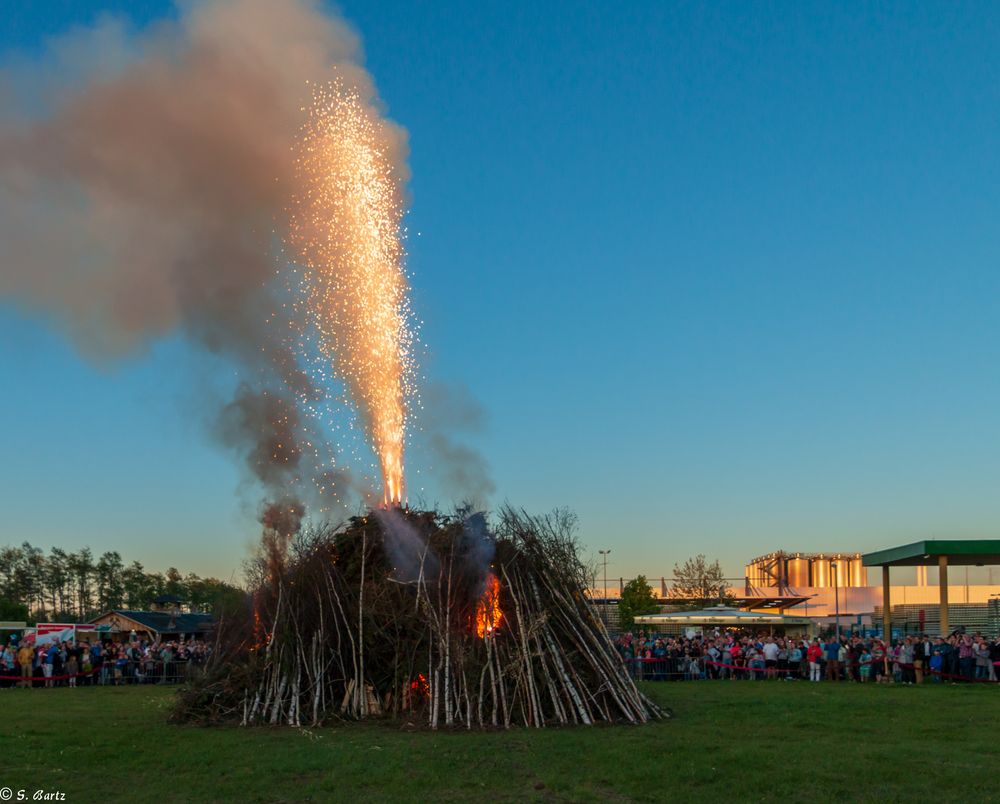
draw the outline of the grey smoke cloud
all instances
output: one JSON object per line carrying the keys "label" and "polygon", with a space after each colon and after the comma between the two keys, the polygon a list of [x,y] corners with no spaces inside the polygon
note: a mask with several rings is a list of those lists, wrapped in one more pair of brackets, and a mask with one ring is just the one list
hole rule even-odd
{"label": "grey smoke cloud", "polygon": [[[273,272],[274,240],[290,190],[291,151],[308,90],[304,80],[328,77],[333,70],[374,98],[370,79],[357,64],[358,40],[342,23],[325,15],[310,1],[215,0],[188,6],[180,21],[131,35],[119,24],[107,21],[59,40],[54,67],[45,58],[33,67],[48,77],[28,81],[52,94],[20,116],[6,111],[0,131],[0,240],[4,247],[0,294],[10,296],[60,322],[87,353],[100,356],[124,354],[181,325],[213,349],[245,352],[246,334],[260,331],[270,303],[262,286]],[[7,73],[6,81],[16,86],[20,75]],[[72,69],[65,85],[57,80]]]}
{"label": "grey smoke cloud", "polygon": [[386,548],[392,561],[396,578],[407,583],[418,580],[422,569],[426,577],[436,577],[441,567],[436,555],[429,546],[426,537],[410,524],[399,510],[391,508],[373,508],[374,514],[382,528]]}
{"label": "grey smoke cloud", "polygon": [[486,411],[465,388],[436,384],[428,387],[423,394],[424,406],[419,419],[421,431],[417,437],[423,441],[432,460],[431,470],[456,501],[474,501],[483,505],[496,490],[487,461],[480,452],[458,438],[462,435],[473,435],[484,431],[486,423]]}

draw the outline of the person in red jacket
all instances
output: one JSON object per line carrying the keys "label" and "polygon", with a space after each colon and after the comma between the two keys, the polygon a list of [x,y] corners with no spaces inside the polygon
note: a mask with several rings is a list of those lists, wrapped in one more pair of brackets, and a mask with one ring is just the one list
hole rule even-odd
{"label": "person in red jacket", "polygon": [[820,662],[823,654],[823,650],[819,643],[818,639],[814,639],[807,650],[807,659],[809,663],[810,673],[810,680],[818,682],[821,678],[820,674],[821,670]]}

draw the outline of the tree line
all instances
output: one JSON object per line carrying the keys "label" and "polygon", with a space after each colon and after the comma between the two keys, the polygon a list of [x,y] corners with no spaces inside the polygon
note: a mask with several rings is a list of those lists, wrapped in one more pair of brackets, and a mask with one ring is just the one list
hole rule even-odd
{"label": "tree line", "polygon": [[108,551],[96,557],[88,546],[72,553],[55,547],[46,555],[42,549],[25,542],[19,546],[0,547],[0,620],[57,621],[83,622],[111,609],[148,610],[159,595],[175,595],[190,605],[192,611],[211,612],[243,591],[215,578],[203,578],[193,573],[183,575],[173,566],[164,573],[148,572],[138,560],[126,565],[118,551]]}
{"label": "tree line", "polygon": [[[679,564],[675,564],[673,570],[673,581],[668,597],[679,602],[681,609],[698,609],[708,605],[731,604],[733,599],[719,561],[709,562],[702,553]],[[633,628],[635,616],[660,612],[660,604],[645,576],[641,575],[627,583],[622,591],[618,605],[620,627],[624,630]]]}

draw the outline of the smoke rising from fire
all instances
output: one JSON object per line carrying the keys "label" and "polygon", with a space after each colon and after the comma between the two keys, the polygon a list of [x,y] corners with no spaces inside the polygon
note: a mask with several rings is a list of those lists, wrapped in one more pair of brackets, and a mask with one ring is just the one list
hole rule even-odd
{"label": "smoke rising from fire", "polygon": [[484,505],[495,490],[489,466],[482,454],[456,438],[456,433],[473,434],[484,431],[486,420],[486,413],[476,399],[463,387],[432,384],[423,391],[424,406],[420,418],[421,431],[419,437],[433,462],[431,470],[458,499]]}
{"label": "smoke rising from fire", "polygon": [[431,550],[426,537],[407,521],[399,509],[391,507],[374,509],[374,514],[382,527],[386,546],[393,563],[395,575],[401,581],[410,582],[419,579],[422,570],[426,575],[433,577],[438,573],[440,567],[436,554]]}
{"label": "smoke rising from fire", "polygon": [[[276,259],[288,230],[287,201],[296,191],[292,148],[311,92],[306,83],[335,77],[376,117],[382,110],[370,77],[360,65],[359,40],[343,22],[322,12],[314,0],[208,0],[181,6],[180,18],[136,33],[109,19],[61,38],[40,61],[5,69],[0,82],[28,104],[4,104],[0,113],[0,294],[63,328],[86,356],[103,361],[139,353],[151,340],[179,330],[195,345],[238,364],[243,385],[217,418],[217,436],[242,456],[251,476],[272,502],[285,499],[298,483],[316,482],[304,454],[317,452],[296,411],[303,400],[315,401],[323,394],[297,366],[281,314],[283,285],[275,279]],[[405,177],[406,136],[400,128],[388,123],[379,129],[385,155]],[[322,468],[328,480],[342,475],[327,464]]]}

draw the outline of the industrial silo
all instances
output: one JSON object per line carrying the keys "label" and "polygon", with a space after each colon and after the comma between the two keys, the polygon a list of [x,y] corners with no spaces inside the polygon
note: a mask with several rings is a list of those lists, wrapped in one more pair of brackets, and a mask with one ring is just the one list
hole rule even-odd
{"label": "industrial silo", "polygon": [[830,586],[830,559],[821,556],[811,559],[811,572],[812,586],[817,587],[826,588]]}
{"label": "industrial silo", "polygon": [[853,587],[863,587],[867,586],[867,572],[859,554],[851,559],[850,585]]}
{"label": "industrial silo", "polygon": [[810,586],[810,563],[808,559],[796,556],[787,560],[787,570],[788,584],[793,587],[806,587]]}

